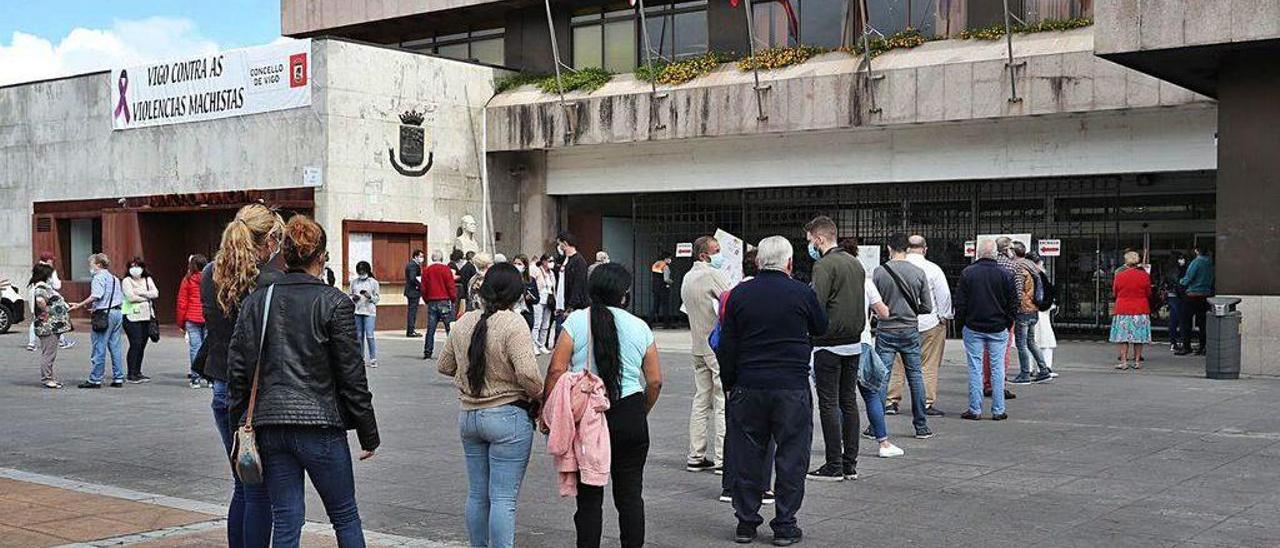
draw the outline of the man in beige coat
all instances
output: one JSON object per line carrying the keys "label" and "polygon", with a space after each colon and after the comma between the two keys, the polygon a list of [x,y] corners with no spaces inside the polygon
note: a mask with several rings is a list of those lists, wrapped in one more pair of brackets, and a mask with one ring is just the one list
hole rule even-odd
{"label": "man in beige coat", "polygon": [[[720,376],[719,366],[708,340],[718,321],[719,300],[722,293],[729,289],[729,282],[720,267],[723,259],[720,253],[720,245],[714,237],[704,236],[696,240],[693,247],[695,261],[691,270],[684,276],[681,287],[682,310],[688,315],[692,342],[692,357],[695,386],[689,428],[690,444],[686,469],[693,472],[709,470],[722,472],[725,429],[725,401]],[[713,448],[708,447],[708,420],[710,416],[714,422],[715,439]],[[714,461],[706,457],[710,451],[714,451]]]}

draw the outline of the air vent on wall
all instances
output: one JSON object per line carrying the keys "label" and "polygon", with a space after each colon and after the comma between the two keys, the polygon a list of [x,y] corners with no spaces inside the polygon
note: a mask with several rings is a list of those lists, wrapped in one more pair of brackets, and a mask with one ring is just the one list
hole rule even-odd
{"label": "air vent on wall", "polygon": [[51,232],[52,228],[52,217],[37,217],[35,224],[35,228],[37,233],[46,233]]}

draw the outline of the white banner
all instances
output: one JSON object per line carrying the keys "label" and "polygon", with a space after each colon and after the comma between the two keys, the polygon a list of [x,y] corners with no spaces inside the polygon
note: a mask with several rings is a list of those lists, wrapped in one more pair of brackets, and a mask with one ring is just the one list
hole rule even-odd
{"label": "white banner", "polygon": [[113,130],[119,130],[217,119],[307,106],[311,105],[310,40],[296,40],[283,43],[235,50],[112,70],[110,83]]}

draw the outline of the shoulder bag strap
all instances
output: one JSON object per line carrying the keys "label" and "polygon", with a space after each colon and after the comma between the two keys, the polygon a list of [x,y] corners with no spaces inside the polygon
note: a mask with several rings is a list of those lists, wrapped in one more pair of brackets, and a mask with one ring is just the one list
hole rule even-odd
{"label": "shoulder bag strap", "polygon": [[262,357],[265,352],[265,338],[274,288],[274,283],[268,287],[263,312],[262,328],[260,334],[260,339],[257,362],[255,368],[249,402],[245,422],[245,426],[251,429],[254,411],[256,407],[256,399],[258,391],[260,373],[263,361]]}
{"label": "shoulder bag strap", "polygon": [[890,267],[889,263],[884,263],[883,267],[892,278],[913,312],[920,315],[920,306],[907,287],[905,283],[894,270]]}

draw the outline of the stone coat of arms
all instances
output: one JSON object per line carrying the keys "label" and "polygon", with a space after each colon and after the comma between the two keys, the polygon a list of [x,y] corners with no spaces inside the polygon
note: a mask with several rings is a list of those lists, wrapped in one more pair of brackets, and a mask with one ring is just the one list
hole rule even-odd
{"label": "stone coat of arms", "polygon": [[433,152],[426,152],[425,165],[423,165],[425,148],[425,130],[422,126],[425,116],[415,110],[409,110],[400,115],[401,124],[399,128],[399,144],[400,150],[398,162],[394,148],[388,148],[390,160],[395,170],[405,176],[418,177],[425,175],[431,168],[433,163]]}

